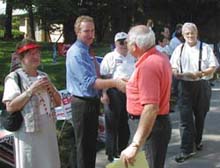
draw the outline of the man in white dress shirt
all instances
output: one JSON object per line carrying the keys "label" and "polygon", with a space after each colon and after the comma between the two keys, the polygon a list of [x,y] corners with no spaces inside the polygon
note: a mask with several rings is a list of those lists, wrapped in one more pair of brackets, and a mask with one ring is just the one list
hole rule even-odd
{"label": "man in white dress shirt", "polygon": [[181,150],[180,154],[175,157],[176,162],[182,162],[189,158],[195,154],[194,147],[195,147],[197,151],[202,150],[202,137],[204,126],[205,119],[206,115],[209,110],[210,103],[211,91],[209,80],[212,76],[218,64],[215,58],[213,51],[210,46],[198,40],[198,31],[196,25],[193,23],[185,23],[182,28],[182,32],[185,42],[183,45],[179,45],[174,51],[172,55],[170,60],[172,67],[174,76],[179,79],[180,87],[179,100],[180,120],[181,142]]}
{"label": "man in white dress shirt", "polygon": [[[128,144],[129,137],[130,133],[128,123],[128,119],[126,107],[126,95],[120,91],[116,88],[112,88],[104,91],[101,100],[105,105],[104,106],[108,108],[105,112],[106,132],[106,152],[109,161],[113,161],[115,157],[117,157],[121,152]],[[107,53],[104,57],[100,67],[100,73],[102,77],[107,78],[111,78],[116,79],[118,78],[129,79],[134,70],[135,64],[135,58],[131,55],[128,52],[126,40],[128,34],[124,32],[120,32],[115,35],[114,41],[115,43],[115,49],[111,52]]]}

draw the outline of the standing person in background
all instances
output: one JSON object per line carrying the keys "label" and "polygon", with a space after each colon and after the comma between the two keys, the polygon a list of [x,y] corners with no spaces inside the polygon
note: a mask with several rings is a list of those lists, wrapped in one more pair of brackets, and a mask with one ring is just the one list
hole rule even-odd
{"label": "standing person in background", "polygon": [[[116,88],[112,88],[103,91],[102,101],[104,105],[110,107],[105,112],[106,134],[106,152],[108,156],[108,159],[110,162],[114,160],[114,157],[118,157],[121,152],[128,144],[129,137],[130,131],[129,133],[128,119],[126,107],[126,95],[122,92]],[[105,78],[111,78],[115,79],[120,78],[129,79],[134,69],[135,58],[129,54],[128,55],[127,42],[126,44],[127,33],[123,32],[118,32],[115,36],[114,40],[115,44],[115,50],[105,55],[101,63],[100,70],[101,75]]]}
{"label": "standing person in background", "polygon": [[[55,114],[54,107],[61,105],[61,98],[57,90],[50,81],[47,74],[37,69],[40,64],[41,58],[40,49],[39,51],[40,46],[36,44],[36,42],[28,39],[24,39],[17,45],[16,54],[19,56],[21,64],[21,68],[15,70],[15,72],[11,72],[5,79],[4,93],[3,98],[3,103],[5,103],[7,111],[14,113],[20,109],[24,120],[20,129],[14,133],[15,152],[16,168],[60,168],[60,163],[55,123]],[[18,85],[16,72],[20,76],[21,82],[21,93]]]}
{"label": "standing person in background", "polygon": [[156,37],[157,44],[156,47],[157,50],[163,53],[168,57],[169,57],[169,51],[168,49],[169,45],[168,47],[169,41],[164,35],[160,34],[159,33]]}
{"label": "standing person in background", "polygon": [[179,79],[180,87],[179,101],[180,119],[181,143],[181,152],[175,158],[176,162],[182,162],[194,155],[194,145],[197,150],[202,150],[202,137],[204,126],[205,119],[206,115],[209,110],[211,94],[211,90],[210,85],[208,80],[211,78],[217,66],[214,54],[210,46],[198,40],[198,31],[197,26],[193,23],[184,23],[182,28],[182,32],[185,42],[183,45],[179,45],[174,51],[170,60],[172,67],[174,76]]}
{"label": "standing person in background", "polygon": [[[176,47],[184,42],[184,39],[182,33],[182,24],[177,24],[175,30],[173,34],[174,34],[174,35],[170,41],[168,49],[170,57],[171,57],[172,54]],[[172,84],[171,101],[171,106],[170,111],[173,112],[175,111],[175,106],[178,105],[178,97],[179,91],[178,93],[179,85],[179,81],[174,75],[173,77]]]}
{"label": "standing person in background", "polygon": [[77,39],[67,52],[66,63],[66,80],[67,88],[68,92],[72,95],[72,116],[73,121],[77,152],[77,168],[95,168],[96,154],[97,128],[98,130],[98,117],[100,110],[99,89],[115,87],[119,89],[123,90],[123,81],[118,79],[98,79],[97,72],[95,64],[90,55],[89,49],[95,37],[95,27],[93,18],[89,16],[79,16],[76,20],[74,26],[75,31]]}
{"label": "standing person in background", "polygon": [[169,51],[170,57],[177,46],[184,42],[184,39],[182,33],[182,24],[178,24],[177,23],[176,28],[174,32],[174,35],[170,41],[169,46]]}
{"label": "standing person in background", "polygon": [[11,61],[10,72],[14,71],[19,68],[21,67],[20,59],[18,54],[15,52],[14,51],[11,55]]}
{"label": "standing person in background", "polygon": [[142,25],[138,25],[130,29],[127,40],[128,50],[131,54],[137,58],[136,66],[134,71],[126,86],[127,104],[127,110],[129,114],[129,125],[131,134],[132,142],[126,149],[121,152],[121,158],[124,164],[128,167],[128,164],[133,164],[138,151],[143,147],[146,153],[150,168],[163,168],[165,161],[167,148],[171,134],[171,126],[169,116],[169,103],[171,87],[172,72],[168,57],[166,57],[154,47],[155,45],[155,36],[153,31],[146,26]]}
{"label": "standing person in background", "polygon": [[165,36],[163,37],[166,37],[169,41],[170,39],[170,30],[168,26],[163,26],[162,30],[159,32],[161,34]]}

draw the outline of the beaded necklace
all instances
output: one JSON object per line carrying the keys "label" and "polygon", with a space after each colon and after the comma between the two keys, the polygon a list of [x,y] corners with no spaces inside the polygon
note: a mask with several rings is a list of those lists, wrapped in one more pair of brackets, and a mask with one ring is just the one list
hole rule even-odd
{"label": "beaded necklace", "polygon": [[[43,97],[41,92],[39,90],[35,95],[37,96],[39,100],[39,104],[42,105],[42,106],[44,110],[47,115],[50,115],[50,112],[48,111],[48,107],[47,107],[45,99]],[[32,85],[34,81],[32,80],[30,75],[29,75],[23,70],[24,73],[26,77],[27,80],[28,78],[28,87],[30,87]],[[39,75],[39,74],[38,72],[37,80],[39,80],[43,77],[46,77],[43,75]],[[53,102],[53,97],[51,93],[49,92],[46,93],[49,94],[51,102],[52,100]]]}

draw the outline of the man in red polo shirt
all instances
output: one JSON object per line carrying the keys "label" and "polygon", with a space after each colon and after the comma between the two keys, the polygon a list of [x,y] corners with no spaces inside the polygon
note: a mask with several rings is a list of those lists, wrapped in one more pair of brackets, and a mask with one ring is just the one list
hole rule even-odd
{"label": "man in red polo shirt", "polygon": [[171,126],[168,113],[169,113],[169,104],[171,89],[172,72],[168,57],[156,50],[155,45],[155,36],[153,31],[144,25],[139,25],[130,29],[127,40],[128,49],[130,53],[138,59],[135,65],[135,71],[128,82],[126,87],[127,101],[127,110],[129,114],[129,125],[131,133],[132,142],[125,150],[121,152],[121,158],[126,167],[130,164],[134,163],[137,152],[142,148],[146,153],[150,168],[163,168],[164,166],[167,148],[171,134]]}

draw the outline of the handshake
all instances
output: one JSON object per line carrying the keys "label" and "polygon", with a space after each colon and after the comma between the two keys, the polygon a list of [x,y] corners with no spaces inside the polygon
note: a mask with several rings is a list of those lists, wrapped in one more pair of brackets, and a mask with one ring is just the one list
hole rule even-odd
{"label": "handshake", "polygon": [[126,91],[126,87],[127,79],[115,79],[116,81],[116,88],[122,92],[125,93]]}

